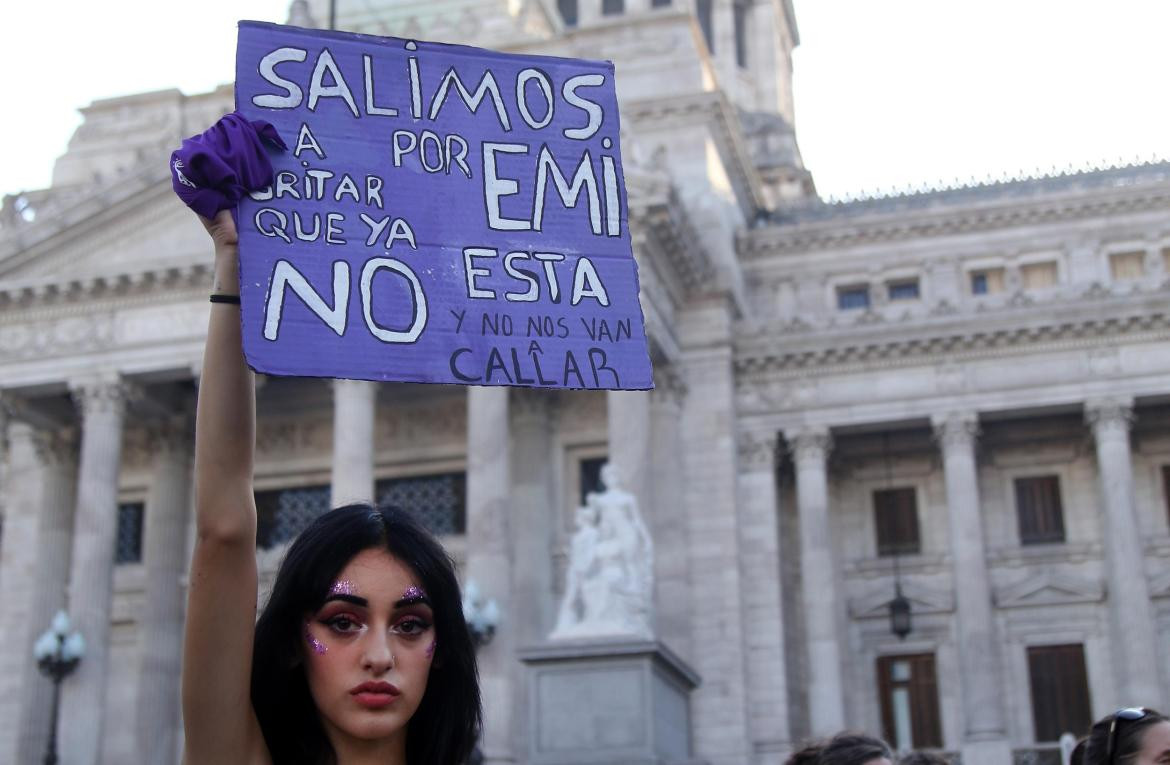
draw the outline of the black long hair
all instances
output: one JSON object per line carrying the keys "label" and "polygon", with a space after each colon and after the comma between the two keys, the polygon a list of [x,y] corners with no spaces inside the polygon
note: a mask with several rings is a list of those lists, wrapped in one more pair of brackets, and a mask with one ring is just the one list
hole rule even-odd
{"label": "black long hair", "polygon": [[889,747],[883,740],[865,734],[852,732],[843,732],[837,734],[824,745],[817,759],[818,765],[864,765],[875,759],[881,758],[894,759]]}
{"label": "black long hair", "polygon": [[338,574],[356,554],[371,548],[381,549],[411,568],[432,601],[437,646],[425,693],[407,728],[406,754],[409,765],[464,765],[477,740],[481,723],[481,707],[474,647],[462,612],[460,592],[452,561],[438,542],[408,512],[396,507],[358,503],[335,509],[317,518],[290,546],[280,567],[268,601],[256,625],[251,680],[251,700],[274,765],[332,765],[336,759],[307,685],[300,649],[304,613],[319,610]]}
{"label": "black long hair", "polygon": [[[1144,716],[1136,720],[1121,719],[1116,722],[1115,741],[1111,755],[1107,754],[1109,748],[1110,732],[1117,714],[1108,715],[1095,723],[1085,741],[1083,760],[1084,765],[1104,765],[1121,764],[1141,751],[1146,728],[1150,726],[1168,720],[1166,716],[1154,710],[1146,708]],[[1108,755],[1110,762],[1106,760]]]}

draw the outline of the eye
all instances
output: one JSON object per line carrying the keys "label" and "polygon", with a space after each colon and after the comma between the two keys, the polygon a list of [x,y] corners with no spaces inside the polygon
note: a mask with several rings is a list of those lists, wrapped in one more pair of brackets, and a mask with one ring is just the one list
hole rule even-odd
{"label": "eye", "polygon": [[328,619],[323,622],[335,632],[344,633],[352,633],[361,629],[361,625],[354,619],[348,615],[342,614]]}
{"label": "eye", "polygon": [[397,633],[409,636],[417,636],[429,629],[430,624],[423,620],[417,617],[412,617],[403,620],[396,624],[393,629]]}

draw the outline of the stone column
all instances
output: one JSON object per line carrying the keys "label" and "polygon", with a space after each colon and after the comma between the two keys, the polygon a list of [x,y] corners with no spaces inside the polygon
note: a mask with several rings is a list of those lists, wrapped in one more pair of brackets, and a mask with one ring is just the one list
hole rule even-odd
{"label": "stone column", "polygon": [[68,609],[74,625],[86,640],[86,654],[76,671],[62,685],[59,734],[61,760],[72,765],[96,765],[101,755],[106,696],[116,530],[116,508],[125,405],[128,389],[118,381],[101,380],[75,387],[75,397],[82,414],[81,448],[68,601]]}
{"label": "stone column", "polygon": [[1132,419],[1132,400],[1115,399],[1089,402],[1086,406],[1086,418],[1093,431],[1096,447],[1104,524],[1103,531],[1106,559],[1112,647],[1118,704],[1141,704],[1162,709],[1163,700],[1157,669],[1159,663],[1140,522],[1136,510],[1129,430]]}
{"label": "stone column", "polygon": [[51,683],[39,673],[33,660],[32,647],[37,637],[47,628],[54,613],[64,606],[72,517],[75,448],[69,430],[45,431],[15,420],[6,427],[7,439],[4,492],[5,515],[0,559],[0,631],[10,649],[0,654],[0,762],[40,762],[47,742]]}
{"label": "stone column", "polygon": [[553,394],[544,390],[517,390],[511,396],[512,434],[512,463],[515,467],[511,499],[513,566],[512,575],[513,615],[516,637],[519,645],[530,645],[545,639],[554,625],[556,609],[553,600],[553,565],[554,523],[561,518],[553,494],[551,467],[552,433],[550,420]]}
{"label": "stone column", "polygon": [[332,381],[334,400],[334,416],[331,506],[336,507],[347,503],[374,500],[374,432],[377,388],[376,383],[365,381],[338,379]]}
{"label": "stone column", "polygon": [[758,765],[779,765],[790,746],[787,677],[786,671],[780,564],[776,465],[778,434],[774,431],[740,433],[738,444],[738,493],[741,578],[753,586],[745,588],[743,622],[747,645],[747,686],[750,715],[750,728]]}
{"label": "stone column", "polygon": [[[70,558],[75,502],[75,485],[77,461],[77,446],[74,432],[70,429],[38,430],[34,438],[41,470],[39,501],[35,509],[39,512],[38,537],[34,546],[37,557],[36,571],[30,587],[34,608],[41,617],[28,626],[31,633],[25,657],[31,657],[31,644],[47,627],[48,619],[66,604],[66,584],[70,569]],[[52,684],[29,659],[24,666],[24,700],[21,711],[20,762],[37,762],[43,756],[49,730],[52,698]]]}
{"label": "stone column", "polygon": [[651,394],[651,429],[650,452],[654,456],[648,467],[649,485],[653,487],[652,504],[647,505],[646,519],[655,547],[655,629],[658,637],[679,655],[693,662],[691,632],[689,539],[683,511],[685,498],[680,429],[680,418],[685,388],[677,374],[661,368],[655,372],[657,389]]}
{"label": "stone column", "polygon": [[942,450],[946,488],[950,542],[956,601],[955,633],[960,667],[963,721],[962,748],[963,762],[972,765],[1009,761],[1011,753],[1007,737],[1001,659],[992,608],[991,585],[986,560],[975,452],[978,423],[974,413],[950,413],[932,418],[936,437]]}
{"label": "stone column", "polygon": [[183,632],[184,594],[182,579],[187,568],[186,545],[190,499],[193,436],[186,417],[173,422],[161,423],[152,428],[151,440],[154,456],[151,481],[144,514],[143,562],[145,571],[145,596],[140,622],[140,665],[137,696],[137,739],[140,744],[139,761],[145,765],[169,765],[175,761],[180,722],[180,693],[179,684]]}
{"label": "stone column", "polygon": [[805,634],[809,671],[808,696],[810,733],[815,736],[832,735],[846,726],[842,678],[842,656],[838,630],[840,601],[837,584],[828,497],[827,458],[832,441],[826,428],[804,428],[789,434],[788,439],[794,454],[800,535],[802,592],[805,617]]}
{"label": "stone column", "polygon": [[520,670],[514,651],[517,625],[509,623],[514,611],[511,603],[512,561],[510,518],[511,510],[511,470],[508,387],[468,387],[467,504],[468,547],[466,577],[476,581],[486,597],[495,599],[500,607],[502,621],[491,644],[480,650],[479,665],[484,713],[484,729],[481,746],[486,764],[516,762],[513,743],[515,674]]}
{"label": "stone column", "polygon": [[652,488],[649,478],[652,461],[651,445],[652,437],[651,406],[651,394],[647,391],[607,391],[608,448],[608,462],[615,467],[622,487],[635,496],[643,510],[652,504]]}

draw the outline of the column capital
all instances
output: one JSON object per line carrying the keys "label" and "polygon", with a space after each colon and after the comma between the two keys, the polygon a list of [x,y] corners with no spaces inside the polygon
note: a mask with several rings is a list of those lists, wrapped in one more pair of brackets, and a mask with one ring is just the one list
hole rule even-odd
{"label": "column capital", "polygon": [[680,406],[687,393],[687,385],[678,367],[673,364],[663,364],[655,367],[655,388],[651,393],[653,400],[656,404],[670,406]]}
{"label": "column capital", "polygon": [[785,431],[790,450],[797,461],[811,460],[824,461],[833,445],[831,434],[827,426],[810,426],[806,425],[793,428]]}
{"label": "column capital", "polygon": [[1085,421],[1092,429],[1095,436],[1099,437],[1111,433],[1128,433],[1134,419],[1133,410],[1133,399],[1129,397],[1118,396],[1098,399],[1092,399],[1085,402]]}
{"label": "column capital", "polygon": [[140,391],[135,385],[118,376],[101,376],[73,380],[69,381],[69,390],[83,417],[100,412],[113,412],[120,415],[124,413],[126,405],[139,397]]}
{"label": "column capital", "polygon": [[146,428],[147,438],[146,442],[152,454],[170,454],[193,446],[193,418],[188,414],[150,421]]}
{"label": "column capital", "polygon": [[964,447],[973,448],[980,431],[978,417],[976,412],[960,411],[932,414],[931,421],[935,439],[944,450]]}
{"label": "column capital", "polygon": [[778,443],[778,434],[774,431],[745,431],[738,434],[737,439],[737,451],[741,467],[751,470],[775,470],[779,454]]}

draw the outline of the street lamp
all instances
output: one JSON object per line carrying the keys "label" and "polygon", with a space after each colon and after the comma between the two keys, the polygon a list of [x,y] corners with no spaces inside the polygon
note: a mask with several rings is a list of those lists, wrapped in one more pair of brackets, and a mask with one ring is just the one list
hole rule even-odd
{"label": "street lamp", "polygon": [[476,648],[484,647],[491,642],[500,619],[499,607],[494,599],[485,600],[480,591],[478,584],[473,580],[469,580],[465,586],[462,604],[462,609]]}
{"label": "street lamp", "polygon": [[71,626],[70,621],[64,610],[59,610],[52,620],[50,627],[39,637],[34,646],[34,654],[41,672],[52,680],[54,687],[52,702],[48,745],[44,760],[44,765],[56,765],[58,761],[56,749],[56,735],[61,681],[75,669],[84,655],[85,641],[79,632],[70,632]]}

